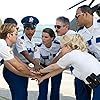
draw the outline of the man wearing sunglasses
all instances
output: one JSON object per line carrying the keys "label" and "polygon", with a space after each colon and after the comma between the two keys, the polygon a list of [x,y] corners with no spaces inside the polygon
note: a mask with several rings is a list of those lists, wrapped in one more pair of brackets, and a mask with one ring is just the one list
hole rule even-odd
{"label": "man wearing sunglasses", "polygon": [[[59,37],[67,34],[76,34],[76,32],[72,30],[70,30],[70,22],[69,22],[69,19],[63,16],[61,16],[56,19],[56,25],[54,25],[55,29],[56,30],[57,34]],[[51,65],[52,63],[56,63],[62,56],[61,53],[57,54],[57,56],[52,60]],[[60,88],[61,80],[62,79],[62,71],[61,74],[59,74],[60,77],[57,77],[56,80],[59,80],[59,82],[56,83],[56,85],[58,86],[58,88]],[[57,93],[56,94],[58,94],[58,99],[57,100],[59,100],[59,94],[60,92],[55,90]],[[61,90],[59,89],[59,90]],[[57,89],[58,90],[58,89]]]}
{"label": "man wearing sunglasses", "polygon": [[70,24],[69,19],[63,16],[61,16],[57,18],[56,21],[56,25],[54,25],[56,31],[58,36],[61,36],[67,34],[75,34],[76,32],[72,30],[70,30]]}
{"label": "man wearing sunglasses", "polygon": [[[78,7],[78,9],[76,11],[76,16],[75,14],[77,24],[78,26],[82,26],[78,32],[78,33],[82,35],[87,43],[88,43],[88,47],[89,53],[91,53],[93,55],[100,61],[100,20],[99,20],[93,16],[93,12],[91,8],[89,6],[85,5]],[[76,99],[79,100],[91,100],[91,88],[90,88],[82,81],[76,78],[75,79],[75,87]]]}

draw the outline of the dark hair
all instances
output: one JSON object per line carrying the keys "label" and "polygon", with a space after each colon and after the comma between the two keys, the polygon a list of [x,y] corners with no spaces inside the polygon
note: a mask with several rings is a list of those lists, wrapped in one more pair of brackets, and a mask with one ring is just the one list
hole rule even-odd
{"label": "dark hair", "polygon": [[69,19],[63,16],[58,17],[56,20],[58,20],[64,23],[65,24],[70,26],[70,22]]}
{"label": "dark hair", "polygon": [[44,28],[42,32],[45,32],[49,34],[52,39],[52,36],[55,40],[56,35],[55,37],[55,32],[50,28],[45,28],[45,30]]}
{"label": "dark hair", "polygon": [[93,12],[91,8],[89,7],[91,6],[85,5],[78,7],[78,10],[80,8],[83,13],[86,13],[87,12],[91,15],[93,15]]}
{"label": "dark hair", "polygon": [[17,27],[17,23],[15,19],[11,18],[6,18],[4,21],[4,23],[11,23],[16,25]]}

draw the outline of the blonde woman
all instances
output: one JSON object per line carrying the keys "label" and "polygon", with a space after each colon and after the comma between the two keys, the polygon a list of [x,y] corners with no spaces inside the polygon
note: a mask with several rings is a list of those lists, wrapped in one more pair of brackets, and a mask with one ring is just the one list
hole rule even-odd
{"label": "blonde woman", "polygon": [[[40,82],[45,79],[49,77],[51,77],[58,74],[60,72],[64,70],[65,69],[69,68],[69,65],[73,65],[74,68],[72,72],[74,76],[80,79],[81,80],[83,80],[86,84],[90,84],[89,85],[93,90],[93,99],[91,100],[100,100],[100,95],[99,97],[100,89],[100,63],[95,57],[88,53],[86,51],[87,46],[86,46],[85,42],[84,42],[82,37],[79,35],[65,35],[61,37],[62,53],[63,57],[59,59],[57,63],[50,65],[49,66],[45,68],[40,70],[41,75],[42,74],[45,74],[47,75],[40,78],[39,81]],[[38,72],[37,74],[39,74]],[[47,74],[46,74],[46,73],[49,73]]]}

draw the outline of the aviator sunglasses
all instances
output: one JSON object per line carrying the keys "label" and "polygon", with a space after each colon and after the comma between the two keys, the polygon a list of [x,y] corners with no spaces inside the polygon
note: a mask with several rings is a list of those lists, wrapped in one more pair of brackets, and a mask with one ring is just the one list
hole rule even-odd
{"label": "aviator sunglasses", "polygon": [[62,26],[58,25],[54,25],[55,28],[60,29],[60,28],[66,26],[64,25]]}

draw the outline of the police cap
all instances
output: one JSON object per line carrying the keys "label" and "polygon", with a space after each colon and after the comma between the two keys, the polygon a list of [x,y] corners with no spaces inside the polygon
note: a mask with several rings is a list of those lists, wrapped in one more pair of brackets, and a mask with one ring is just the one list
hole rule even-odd
{"label": "police cap", "polygon": [[29,27],[30,28],[34,28],[34,30],[36,26],[39,22],[39,21],[36,17],[32,16],[28,16],[24,17],[21,21],[22,25],[23,23],[24,28]]}

